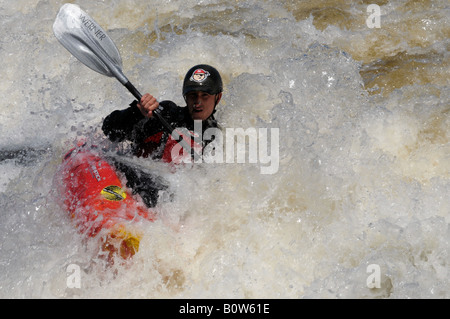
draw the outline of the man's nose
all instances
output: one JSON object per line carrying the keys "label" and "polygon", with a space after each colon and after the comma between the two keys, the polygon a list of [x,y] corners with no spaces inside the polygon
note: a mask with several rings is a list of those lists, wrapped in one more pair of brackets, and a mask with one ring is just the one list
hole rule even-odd
{"label": "man's nose", "polygon": [[199,95],[196,95],[194,98],[194,105],[200,105],[201,103],[201,99]]}

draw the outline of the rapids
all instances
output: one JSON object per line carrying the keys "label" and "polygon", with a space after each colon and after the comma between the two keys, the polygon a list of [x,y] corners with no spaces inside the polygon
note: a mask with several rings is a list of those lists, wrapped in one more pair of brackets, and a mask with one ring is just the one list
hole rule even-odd
{"label": "rapids", "polygon": [[[74,1],[106,30],[122,54],[124,72],[139,90],[184,105],[180,89],[185,72],[198,62],[214,65],[223,75],[225,90],[216,117],[223,128],[279,129],[279,166],[274,174],[261,174],[262,163],[203,163],[168,173],[161,164],[135,158],[134,163],[150,170],[159,169],[169,182],[176,197],[157,206],[160,220],[142,226],[144,233],[139,251],[130,262],[106,270],[97,259],[97,242],[84,242],[59,204],[53,181],[62,157],[80,138],[106,144],[100,128],[103,118],[114,110],[126,108],[133,98],[119,82],[96,73],[80,63],[59,44],[51,31],[54,20],[63,0],[0,0],[0,56],[2,65],[0,132],[0,298],[445,298],[450,298],[450,201],[449,8],[447,0],[299,1],[156,0]],[[75,264],[81,271],[80,288],[72,288],[67,281]],[[377,4],[381,15],[373,17],[368,4]]]}

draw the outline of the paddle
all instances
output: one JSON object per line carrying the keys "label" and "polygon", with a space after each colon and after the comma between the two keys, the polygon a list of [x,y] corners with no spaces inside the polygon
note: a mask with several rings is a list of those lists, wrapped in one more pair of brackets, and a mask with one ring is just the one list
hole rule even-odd
{"label": "paddle", "polygon": [[[141,94],[127,78],[122,71],[122,60],[119,52],[113,41],[109,37],[106,33],[93,19],[76,5],[67,3],[61,7],[53,25],[53,30],[56,37],[61,44],[74,56],[81,62],[93,70],[109,77],[114,77],[128,89],[139,102],[143,98]],[[182,135],[175,131],[171,126],[161,115],[158,109],[152,113],[161,123],[178,143],[195,158],[199,158],[197,154],[192,152],[191,146],[184,140]]]}

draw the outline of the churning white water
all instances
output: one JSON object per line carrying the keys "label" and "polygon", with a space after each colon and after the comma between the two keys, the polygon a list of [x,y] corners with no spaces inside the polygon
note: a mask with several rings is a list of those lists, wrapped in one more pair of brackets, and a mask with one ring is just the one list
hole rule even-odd
{"label": "churning white water", "polygon": [[[222,73],[226,89],[216,117],[223,128],[279,129],[279,168],[274,174],[261,174],[261,163],[204,163],[168,173],[157,163],[136,158],[135,163],[150,170],[157,166],[169,182],[176,197],[157,206],[159,220],[140,226],[144,232],[139,252],[127,264],[106,268],[98,261],[96,240],[84,242],[59,204],[53,181],[63,155],[81,138],[105,143],[100,127],[104,117],[114,110],[126,108],[133,98],[118,81],[93,72],[70,55],[55,39],[51,27],[64,0],[0,0],[0,55],[2,66],[0,128],[0,298],[429,298],[449,298],[450,181],[449,28],[448,1],[284,1],[168,0],[74,1],[108,31],[122,55],[124,73],[139,90],[183,105],[181,86],[185,72],[196,63],[212,64]],[[80,289],[68,285],[71,264],[80,267]],[[370,3],[377,4],[381,14],[377,19],[375,11],[366,11]]]}

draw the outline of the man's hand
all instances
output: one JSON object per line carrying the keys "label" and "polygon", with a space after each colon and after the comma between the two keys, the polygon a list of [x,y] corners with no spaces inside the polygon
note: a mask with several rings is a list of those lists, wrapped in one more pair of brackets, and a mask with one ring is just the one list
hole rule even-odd
{"label": "man's hand", "polygon": [[148,94],[143,95],[140,102],[137,105],[141,113],[145,116],[149,118],[153,117],[153,111],[159,106],[159,102],[151,94],[147,93]]}

